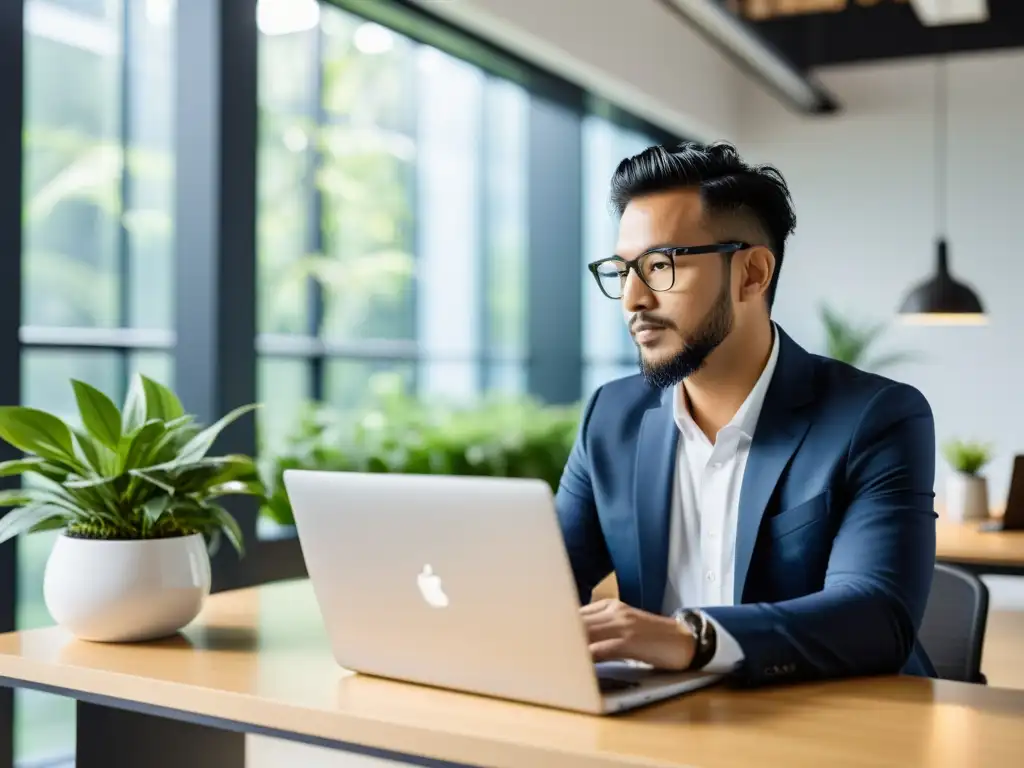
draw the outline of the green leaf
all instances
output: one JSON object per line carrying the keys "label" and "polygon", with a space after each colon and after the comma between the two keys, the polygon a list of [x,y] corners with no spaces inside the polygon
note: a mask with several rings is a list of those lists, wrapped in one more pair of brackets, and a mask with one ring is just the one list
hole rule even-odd
{"label": "green leaf", "polygon": [[10,511],[0,519],[0,543],[4,542],[21,534],[28,532],[34,528],[54,518],[63,520],[63,513],[60,509],[47,504],[30,504]]}
{"label": "green leaf", "polygon": [[975,476],[991,459],[993,452],[991,444],[962,440],[950,440],[942,444],[941,450],[945,458],[956,471]]}
{"label": "green leaf", "polygon": [[176,493],[176,488],[168,483],[162,481],[151,474],[151,473],[135,469],[137,470],[130,470],[128,474],[139,478],[159,488],[166,493],[173,495]]}
{"label": "green leaf", "polygon": [[237,552],[240,557],[244,555],[243,535],[239,525],[233,516],[224,508],[217,504],[207,504],[203,506],[211,515]]}
{"label": "green leaf", "polygon": [[168,509],[171,499],[169,496],[161,495],[150,500],[143,505],[143,511],[145,519],[151,524],[156,523]]}
{"label": "green leaf", "polygon": [[200,428],[192,423],[194,417],[187,415],[166,424],[164,434],[154,442],[143,460],[145,465],[162,465],[171,461],[179,454],[181,448],[199,432]]}
{"label": "green leaf", "polygon": [[91,435],[73,429],[73,439],[76,449],[75,454],[85,467],[92,470],[95,475],[102,476],[111,476],[118,473],[118,461],[117,454]]}
{"label": "green leaf", "polygon": [[16,459],[3,462],[0,462],[0,477],[5,477],[18,475],[23,473],[40,469],[46,463],[45,459],[38,457],[28,457],[20,459]]}
{"label": "green leaf", "polygon": [[17,488],[13,489],[6,489],[0,490],[0,507],[16,507],[31,503],[33,500],[32,489]]}
{"label": "green leaf", "polygon": [[58,509],[54,516],[46,518],[32,526],[27,532],[32,533],[43,532],[62,529],[66,527],[69,519],[64,515],[63,511]]}
{"label": "green leaf", "polygon": [[[60,485],[53,484],[49,487],[31,488],[22,489],[29,503],[50,505],[62,509],[67,514],[74,516],[80,516],[84,513],[82,507],[72,493]],[[93,514],[100,514],[89,510]]]}
{"label": "green leaf", "polygon": [[147,457],[153,445],[165,436],[168,425],[158,420],[151,420],[122,436],[118,449],[119,472],[124,472],[129,470],[143,467],[147,465]]}
{"label": "green leaf", "polygon": [[121,414],[117,407],[104,393],[82,381],[71,380],[82,422],[89,434],[112,451],[117,451],[121,435]]}
{"label": "green leaf", "polygon": [[189,441],[180,451],[177,459],[172,464],[179,465],[193,463],[204,457],[209,450],[220,433],[230,424],[245,414],[256,409],[259,405],[251,404],[236,408],[212,425],[204,429]]}
{"label": "green leaf", "polygon": [[145,390],[140,373],[132,378],[122,411],[122,434],[131,433],[146,422],[147,406]]}
{"label": "green leaf", "polygon": [[72,489],[83,489],[96,488],[113,483],[118,478],[115,476],[99,476],[95,477],[66,479],[62,484],[67,488]]}
{"label": "green leaf", "polygon": [[44,411],[22,406],[1,406],[0,411],[0,437],[11,445],[28,454],[35,454],[50,459],[75,461],[70,429],[62,420]]}
{"label": "green leaf", "polygon": [[163,385],[147,377],[140,375],[141,381],[145,396],[147,420],[158,419],[168,422],[184,416],[184,409],[178,397],[169,389]]}
{"label": "green leaf", "polygon": [[59,465],[48,462],[45,462],[35,467],[32,472],[37,475],[55,483],[62,483],[73,473],[64,467]]}

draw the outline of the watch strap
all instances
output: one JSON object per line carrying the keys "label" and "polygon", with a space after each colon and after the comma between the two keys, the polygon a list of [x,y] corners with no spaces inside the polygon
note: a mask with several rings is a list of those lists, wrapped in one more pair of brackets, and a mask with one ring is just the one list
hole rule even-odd
{"label": "watch strap", "polygon": [[689,609],[684,609],[675,614],[676,621],[693,635],[695,643],[694,654],[688,670],[700,670],[712,661],[717,650],[717,635],[714,625],[702,611]]}

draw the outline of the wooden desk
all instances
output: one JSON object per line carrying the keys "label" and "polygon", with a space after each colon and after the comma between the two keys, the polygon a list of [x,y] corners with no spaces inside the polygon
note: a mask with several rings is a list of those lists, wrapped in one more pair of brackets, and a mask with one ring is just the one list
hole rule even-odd
{"label": "wooden desk", "polygon": [[977,524],[957,524],[944,521],[940,518],[936,525],[937,541],[937,560],[963,566],[980,573],[999,573],[1013,575],[1024,575],[1024,531],[990,532],[979,531]]}
{"label": "wooden desk", "polygon": [[78,698],[78,768],[211,766],[242,768],[246,731],[425,765],[466,765],[538,768],[774,766],[798,767],[927,766],[963,768],[1017,764],[1024,749],[1024,692],[910,678],[880,678],[745,691],[714,688],[616,718],[591,717],[352,675],[332,663],[308,583],[298,582],[215,596],[200,619],[175,640],[135,645],[107,645],[76,642],[55,628],[0,635],[0,675],[5,685],[41,689]]}

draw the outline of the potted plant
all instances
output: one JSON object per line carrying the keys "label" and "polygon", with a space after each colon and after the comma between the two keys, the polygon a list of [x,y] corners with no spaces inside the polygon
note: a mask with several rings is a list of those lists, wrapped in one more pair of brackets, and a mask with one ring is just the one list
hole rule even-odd
{"label": "potted plant", "polygon": [[80,639],[119,642],[138,641],[172,635],[196,617],[210,591],[210,554],[225,536],[241,556],[244,550],[240,526],[220,502],[229,494],[263,495],[252,458],[244,455],[208,456],[220,431],[256,406],[239,407],[210,426],[197,425],[171,390],[142,375],[134,377],[121,410],[100,391],[81,381],[72,381],[81,428],[45,411],[19,406],[0,407],[0,438],[26,455],[0,464],[0,476],[24,475],[22,487],[0,491],[0,507],[14,507],[0,519],[0,543],[20,534],[59,529],[44,575],[44,601],[53,619]]}
{"label": "potted plant", "polygon": [[869,357],[869,353],[887,328],[885,324],[859,325],[846,319],[828,305],[821,305],[820,314],[825,331],[827,356],[866,371],[878,372],[892,365],[917,360],[918,356],[908,352],[897,352]]}
{"label": "potted plant", "polygon": [[986,478],[979,473],[991,458],[991,448],[987,445],[975,442],[956,440],[952,440],[943,445],[943,454],[953,470],[946,478],[945,506],[946,514],[952,522],[965,522],[986,519],[989,515],[989,504]]}

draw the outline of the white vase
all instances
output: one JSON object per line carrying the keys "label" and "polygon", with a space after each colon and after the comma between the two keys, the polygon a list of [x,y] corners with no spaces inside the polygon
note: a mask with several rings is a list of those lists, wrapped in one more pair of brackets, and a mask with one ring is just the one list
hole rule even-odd
{"label": "white vase", "polygon": [[134,642],[171,636],[197,617],[211,588],[211,568],[205,540],[200,534],[162,539],[118,541],[77,538],[61,534],[57,538],[46,565],[44,577],[44,600],[53,620],[80,639],[105,642]]}
{"label": "white vase", "polygon": [[986,477],[958,472],[953,472],[947,476],[946,481],[945,506],[946,514],[949,520],[956,523],[965,523],[974,521],[983,520],[989,517],[989,507]]}

